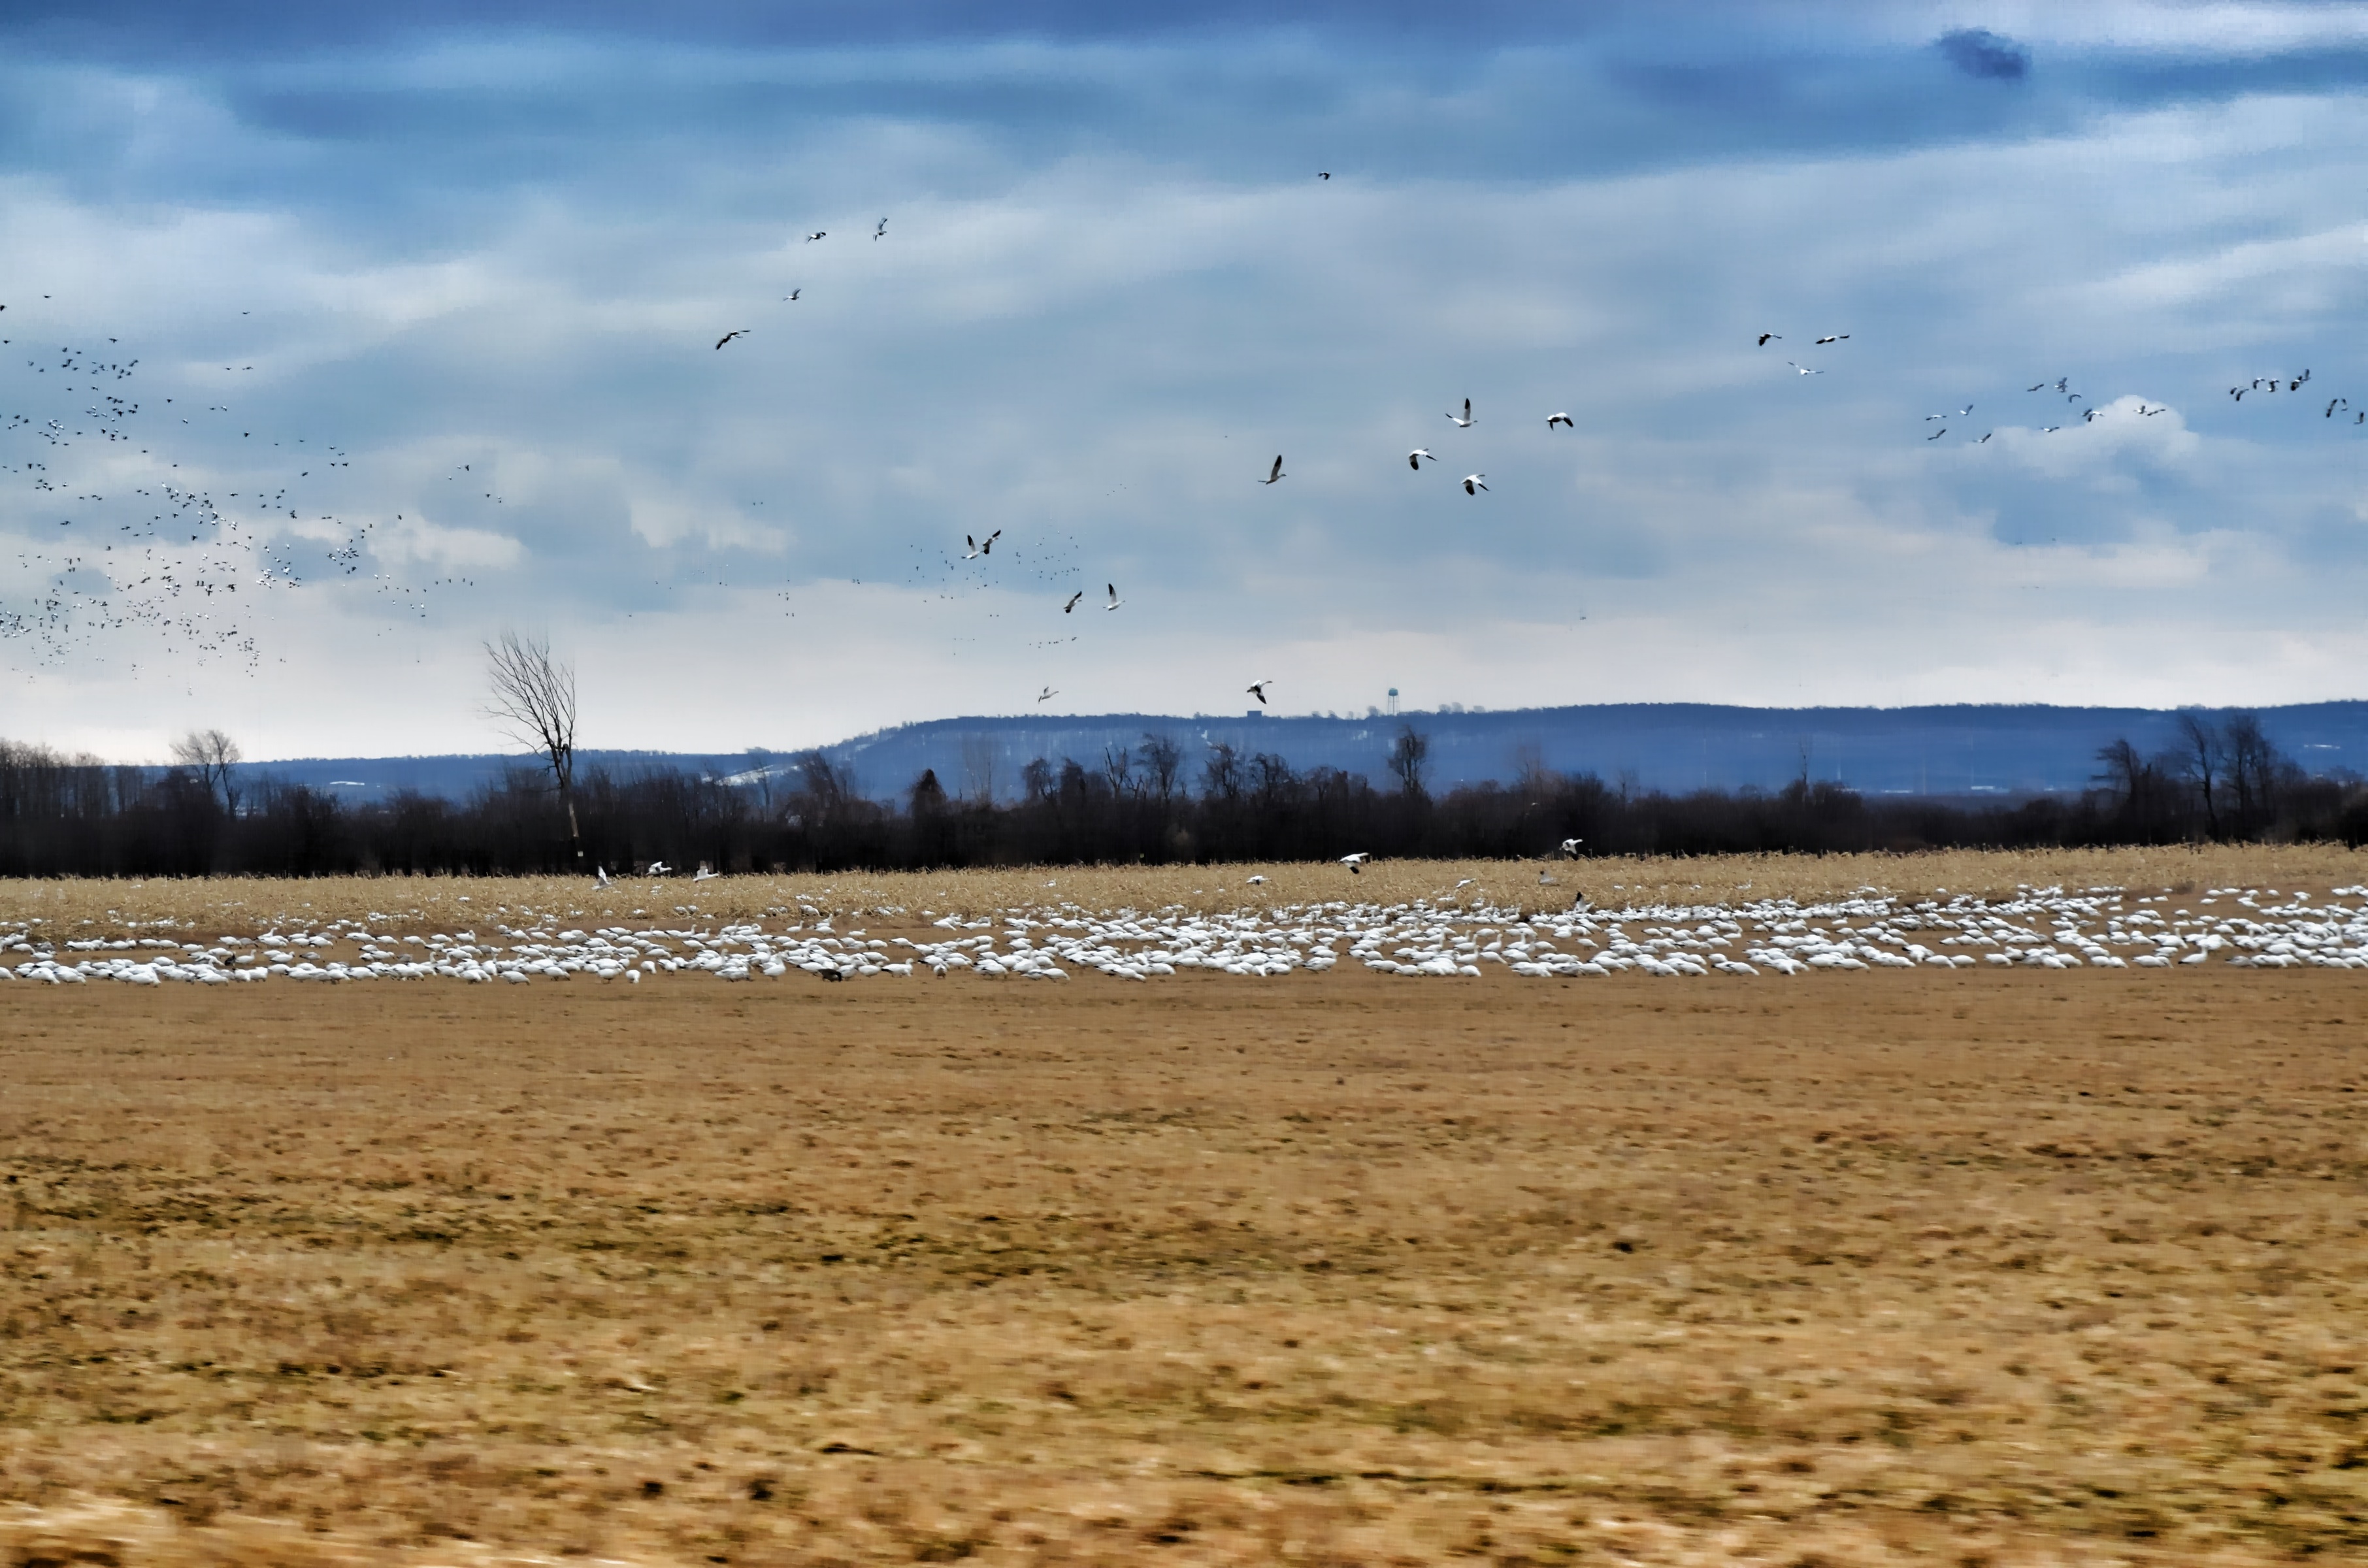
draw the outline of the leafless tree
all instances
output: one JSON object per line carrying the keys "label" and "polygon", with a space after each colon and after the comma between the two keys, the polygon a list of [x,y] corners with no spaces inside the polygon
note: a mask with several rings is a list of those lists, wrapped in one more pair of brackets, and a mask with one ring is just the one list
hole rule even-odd
{"label": "leafless tree", "polygon": [[2269,812],[2282,758],[2265,734],[2256,713],[2240,712],[2229,715],[2224,729],[2229,781],[2235,790],[2241,832]]}
{"label": "leafless tree", "polygon": [[1101,770],[1114,795],[1123,798],[1134,793],[1134,783],[1132,774],[1133,758],[1128,747],[1117,744],[1105,744],[1102,751]]}
{"label": "leafless tree", "polygon": [[1229,802],[1239,799],[1243,785],[1243,760],[1231,744],[1221,742],[1209,743],[1209,755],[1203,766],[1204,793]]}
{"label": "leafless tree", "polygon": [[493,699],[486,711],[515,742],[544,756],[566,813],[574,855],[579,862],[584,857],[574,798],[574,776],[577,705],[574,667],[553,657],[547,638],[529,639],[512,631],[504,632],[497,642],[485,644]]}
{"label": "leafless tree", "polygon": [[994,805],[996,797],[996,777],[1001,748],[995,737],[988,733],[966,735],[960,742],[965,799],[983,805]]}
{"label": "leafless tree", "polygon": [[1164,806],[1174,798],[1183,765],[1182,748],[1171,735],[1144,733],[1142,745],[1137,750],[1137,759],[1146,771],[1151,791]]}
{"label": "leafless tree", "polygon": [[2177,738],[2172,753],[2181,772],[2197,787],[2204,809],[2209,836],[2215,841],[2222,836],[2215,791],[2226,756],[2221,736],[2212,725],[2192,711],[2179,714],[2176,724]]}
{"label": "leafless tree", "polygon": [[171,743],[171,752],[176,761],[197,774],[208,790],[220,798],[225,812],[235,815],[239,797],[233,770],[244,756],[236,742],[219,728],[190,732]]}
{"label": "leafless tree", "polygon": [[1401,792],[1412,800],[1426,797],[1425,778],[1429,746],[1428,737],[1408,724],[1402,727],[1388,754],[1387,766],[1399,783]]}

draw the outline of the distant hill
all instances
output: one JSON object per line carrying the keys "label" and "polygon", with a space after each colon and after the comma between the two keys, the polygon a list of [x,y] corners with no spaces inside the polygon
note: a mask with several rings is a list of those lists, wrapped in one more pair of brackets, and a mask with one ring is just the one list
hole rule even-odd
{"label": "distant hill", "polygon": [[[1120,715],[943,719],[900,726],[822,747],[874,798],[901,794],[927,768],[952,793],[1015,796],[1030,758],[1099,767],[1107,747],[1137,748],[1146,734],[1170,735],[1184,746],[1190,778],[1212,744],[1280,756],[1299,769],[1326,765],[1383,780],[1384,756],[1402,723],[1429,738],[1431,788],[1515,778],[1527,758],[1558,772],[1593,771],[1608,781],[1678,792],[1698,789],[1778,788],[1804,772],[1870,793],[2008,796],[2080,790],[2093,778],[2097,748],[2124,736],[2150,754],[2172,743],[2175,710],[2002,705],[1778,710],[1693,704],[1620,704],[1488,711],[1421,712],[1391,718]],[[382,798],[404,789],[460,798],[523,759],[475,755],[392,758],[291,759],[246,767],[359,798]],[[2348,701],[2255,709],[2272,741],[2313,773],[2368,772],[2368,702]],[[788,753],[581,752],[583,768],[682,767],[726,778],[786,767]]]}

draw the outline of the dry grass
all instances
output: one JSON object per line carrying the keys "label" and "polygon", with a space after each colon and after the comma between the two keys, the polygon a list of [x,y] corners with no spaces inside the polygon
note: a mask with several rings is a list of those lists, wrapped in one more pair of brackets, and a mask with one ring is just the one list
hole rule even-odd
{"label": "dry grass", "polygon": [[1484,901],[1531,911],[1566,909],[1577,893],[1608,907],[1647,903],[1731,903],[1772,896],[1814,901],[1869,891],[1919,896],[1939,891],[2005,897],[2021,886],[2117,887],[2162,892],[2238,884],[2320,892],[2368,879],[2368,853],[2311,845],[2031,852],[1954,851],[1900,856],[1639,858],[1566,861],[1381,861],[1353,878],[1338,865],[1297,863],[1211,867],[1025,868],[975,871],[729,877],[709,881],[632,880],[603,894],[580,878],[404,878],[0,881],[0,921],[46,919],[54,927],[123,929],[129,922],[166,920],[206,934],[249,935],[281,924],[381,917],[395,929],[454,927],[519,911],[599,921],[672,920],[683,910],[709,920],[761,919],[812,907],[832,914],[989,912],[1070,903],[1092,911],[1182,906],[1201,913],[1346,899],[1388,903],[1425,900]]}
{"label": "dry grass", "polygon": [[1266,986],[1185,976],[1158,987],[88,988],[12,994],[1,1075],[1,1292],[0,1540],[9,1563],[459,1562],[589,1555],[660,1562],[2262,1562],[2368,1546],[2368,1348],[2362,1348],[2363,994],[2349,971],[2209,972],[2092,979],[2033,971],[1837,975],[1812,988],[1698,993],[1627,980],[1463,992],[1345,972]]}

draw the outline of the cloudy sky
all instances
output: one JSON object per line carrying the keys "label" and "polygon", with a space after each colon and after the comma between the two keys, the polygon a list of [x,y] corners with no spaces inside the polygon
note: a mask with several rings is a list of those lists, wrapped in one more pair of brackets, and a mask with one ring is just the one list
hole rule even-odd
{"label": "cloudy sky", "polygon": [[1592,701],[2271,703],[2368,695],[2368,12],[2339,4],[1495,5],[1164,6],[1018,4],[271,6],[17,0],[0,30],[0,735],[141,758],[191,724],[226,727],[256,756],[490,749],[480,645],[507,627],[546,636],[580,668],[586,745],[710,749],[820,743],[914,718],[1036,710],[1237,711],[1261,676],[1283,710],[1361,711],[1395,685],[1411,708]]}

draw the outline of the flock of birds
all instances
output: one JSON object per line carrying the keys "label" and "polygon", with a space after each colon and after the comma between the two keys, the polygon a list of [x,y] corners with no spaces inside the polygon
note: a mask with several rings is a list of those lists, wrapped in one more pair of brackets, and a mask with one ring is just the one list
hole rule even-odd
{"label": "flock of birds", "polygon": [[[13,395],[37,406],[0,415],[0,474],[18,475],[44,524],[17,530],[17,581],[0,599],[0,638],[32,642],[41,662],[104,653],[128,633],[142,634],[139,647],[259,661],[258,597],[324,580],[359,579],[404,617],[425,622],[440,597],[477,586],[467,574],[401,574],[386,537],[411,526],[404,516],[350,522],[335,503],[353,492],[348,449],[309,437],[274,438],[237,414],[229,390],[256,369],[234,357],[216,370],[186,371],[173,396],[141,396],[142,361],[113,338],[28,351]],[[1076,539],[1005,545],[998,528],[964,537],[961,552],[918,549],[909,585],[943,599],[1000,593],[1015,573],[1032,572],[1069,618],[1091,592]],[[2031,382],[2023,391],[2062,400],[2064,420],[2032,426],[2041,436],[2109,418],[2154,419],[2169,408],[2123,397],[2100,405],[2062,376]],[[1973,434],[1971,400],[1923,416],[1924,442],[1987,443],[1998,431]],[[1840,367],[1827,356],[1862,352],[1850,332],[1805,335],[1815,362],[1783,361],[1796,378],[1821,377]],[[2302,393],[2313,379],[2308,369],[2230,385],[2232,402]],[[212,480],[184,476],[171,440],[183,433],[211,443]],[[492,481],[462,462],[445,479],[493,508],[507,506]],[[1079,641],[1078,621],[1028,626],[1028,648],[1046,651]],[[2325,401],[2321,418],[2368,427],[2368,412],[2339,394]],[[1492,494],[1487,470],[1475,464],[1452,485],[1472,499]],[[1481,420],[1470,396],[1443,413],[1457,432],[1473,432]],[[1254,482],[1269,490],[1292,477],[1279,451]],[[760,331],[746,324],[719,332],[711,347],[719,354]],[[1446,465],[1428,445],[1406,450],[1410,472]],[[1543,415],[1546,432],[1578,431],[1578,418],[1563,409]],[[1126,605],[1111,577],[1106,575],[1099,608],[1114,613]],[[25,330],[21,314],[0,314],[1,349]],[[1277,681],[1263,677],[1243,689],[1264,708]],[[1774,350],[1787,335],[1771,328],[1754,336],[1758,349]],[[799,231],[806,247],[829,241],[828,230]],[[1039,708],[1062,694],[1047,680],[1034,698]],[[870,228],[871,242],[888,238],[884,215]],[[801,282],[780,298],[794,306],[808,293]],[[197,375],[229,379],[191,386]]]}
{"label": "flock of birds", "polygon": [[807,905],[788,924],[570,926],[527,912],[482,938],[474,929],[398,935],[385,917],[283,926],[249,937],[191,941],[174,937],[56,939],[40,920],[0,925],[0,980],[64,984],[105,981],[139,984],[414,980],[521,983],[706,975],[734,983],[802,975],[826,982],[933,974],[1062,981],[1080,972],[1143,983],[1192,970],[1263,978],[1328,971],[1345,957],[1379,974],[1478,980],[1497,971],[1539,981],[1637,972],[1668,979],[2004,964],[2065,970],[2227,966],[2368,969],[2368,885],[2337,889],[2330,903],[2274,890],[2214,889],[2189,903],[2111,890],[2027,889],[1998,902],[1964,895],[1911,902],[1873,893],[1814,904],[1772,898],[1731,904],[1645,904],[1539,915],[1479,898],[1461,903],[1457,888],[1434,898],[1388,904],[1338,901],[1242,908],[1224,914],[1084,912],[1072,905],[1001,911],[986,918],[883,908],[846,917],[890,921],[883,936]]}

